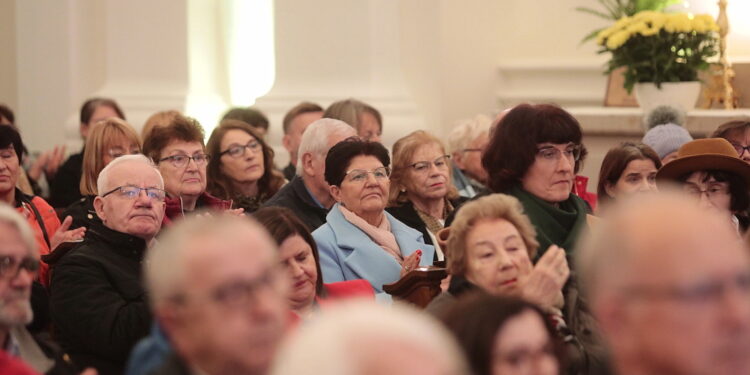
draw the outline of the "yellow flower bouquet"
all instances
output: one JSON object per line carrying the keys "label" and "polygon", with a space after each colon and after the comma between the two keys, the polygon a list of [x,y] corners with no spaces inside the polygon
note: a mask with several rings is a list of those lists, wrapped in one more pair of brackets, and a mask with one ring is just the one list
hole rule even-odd
{"label": "yellow flower bouquet", "polygon": [[596,37],[596,43],[602,47],[599,53],[611,53],[612,57],[608,64],[607,74],[621,67],[625,67],[624,77],[625,81],[624,86],[630,94],[635,83],[650,82],[659,87],[665,82],[675,82],[698,81],[698,72],[709,67],[708,59],[716,55],[718,42],[717,33],[719,29],[712,16],[703,14],[694,16],[684,13],[665,13],[653,11],[641,11],[632,16],[619,18],[614,25],[599,32]]}

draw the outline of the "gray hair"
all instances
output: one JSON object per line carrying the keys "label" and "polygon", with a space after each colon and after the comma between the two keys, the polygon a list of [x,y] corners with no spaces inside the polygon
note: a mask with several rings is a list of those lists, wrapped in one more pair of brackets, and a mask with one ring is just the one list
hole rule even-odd
{"label": "gray hair", "polygon": [[340,120],[328,118],[322,118],[310,124],[303,133],[298,150],[298,159],[296,173],[301,177],[303,170],[303,156],[308,153],[315,155],[323,156],[327,154],[328,150],[328,142],[330,137],[334,135],[344,135],[356,136],[356,130],[345,122]]}
{"label": "gray hair", "polygon": [[159,178],[160,184],[160,188],[164,189],[164,180],[155,164],[147,156],[140,154],[136,154],[134,155],[124,155],[115,159],[102,169],[97,179],[97,193],[100,197],[108,191],[111,187],[109,185],[109,175],[111,171],[116,165],[127,162],[141,163],[152,167],[156,172]]}
{"label": "gray hair", "polygon": [[20,213],[10,206],[3,203],[0,206],[0,222],[10,226],[16,230],[17,230],[23,242],[30,254],[35,255],[37,254],[37,243],[32,230],[28,223]]}
{"label": "gray hair", "polygon": [[456,153],[468,148],[469,144],[481,135],[486,132],[488,133],[493,121],[490,117],[481,114],[472,118],[459,121],[456,124],[449,134],[448,139],[449,153]]}
{"label": "gray hair", "polygon": [[298,334],[290,339],[276,356],[276,362],[271,372],[272,375],[288,375],[306,373],[336,375],[353,375],[367,373],[368,368],[363,368],[363,362],[367,359],[378,355],[378,349],[395,343],[407,345],[406,349],[425,351],[431,355],[432,362],[442,365],[445,374],[468,374],[468,368],[455,341],[445,328],[430,316],[405,305],[383,306],[372,301],[360,300],[344,302],[327,310],[325,314],[299,328]]}
{"label": "gray hair", "polygon": [[[259,241],[266,241],[270,244],[275,244],[265,229],[253,219],[244,215],[240,217],[230,214],[193,215],[180,221],[166,230],[156,245],[147,252],[144,264],[144,277],[153,308],[158,308],[183,291],[188,276],[186,272],[186,255],[189,244],[199,238],[232,239],[233,235],[244,229],[250,228],[257,231],[263,238],[259,238]],[[212,251],[209,249],[198,249],[198,251]]]}

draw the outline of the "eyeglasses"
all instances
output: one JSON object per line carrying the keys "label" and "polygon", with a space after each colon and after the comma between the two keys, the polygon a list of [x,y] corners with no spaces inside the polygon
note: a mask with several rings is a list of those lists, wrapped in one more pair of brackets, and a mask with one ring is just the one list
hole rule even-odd
{"label": "eyeglasses", "polygon": [[731,143],[733,147],[736,151],[738,153],[738,157],[742,157],[745,152],[746,151],[750,151],[750,146],[746,146],[738,145],[740,144]]}
{"label": "eyeglasses", "polygon": [[258,151],[261,145],[257,140],[252,140],[245,145],[234,145],[230,146],[227,150],[220,152],[219,156],[224,156],[222,155],[228,154],[230,157],[237,158],[243,157],[245,153],[245,149],[248,149],[254,152]]}
{"label": "eyeglasses", "polygon": [[678,302],[691,303],[700,303],[713,302],[717,301],[725,296],[728,290],[733,287],[737,288],[739,292],[746,296],[750,296],[750,273],[743,272],[724,279],[720,279],[708,280],[691,285],[685,286],[657,287],[637,286],[626,289],[626,294],[632,297],[643,298],[669,300],[674,300]]}
{"label": "eyeglasses", "polygon": [[433,162],[427,161],[421,161],[408,165],[410,167],[417,173],[422,174],[427,173],[433,164],[438,170],[448,170],[448,160],[450,159],[450,155],[444,155],[437,158]]}
{"label": "eyeglasses", "polygon": [[126,155],[133,155],[140,154],[140,149],[135,148],[130,150],[129,152],[119,147],[110,148],[107,152],[109,156],[113,158],[117,158]]}
{"label": "eyeglasses", "polygon": [[145,191],[147,196],[150,200],[159,201],[164,201],[167,193],[163,190],[158,188],[144,188],[133,186],[120,186],[102,195],[103,198],[117,191],[119,196],[126,199],[132,200],[137,199],[140,195],[140,191]]}
{"label": "eyeglasses", "polygon": [[729,193],[729,189],[728,184],[724,183],[714,183],[709,186],[704,190],[696,185],[692,184],[687,184],[683,185],[683,191],[692,197],[699,200],[704,193],[709,199],[713,199],[727,195]]}
{"label": "eyeglasses", "polygon": [[190,160],[194,161],[197,166],[201,166],[205,165],[208,161],[209,157],[207,154],[197,154],[193,156],[181,155],[175,155],[163,158],[158,160],[159,164],[163,161],[169,161],[174,167],[178,168],[182,168],[189,164]]}
{"label": "eyeglasses", "polygon": [[358,183],[362,183],[366,181],[369,173],[373,175],[377,181],[383,181],[388,179],[390,175],[390,169],[387,167],[380,167],[370,171],[362,169],[355,169],[348,171],[345,175],[349,182]]}
{"label": "eyeglasses", "polygon": [[23,258],[19,260],[11,256],[0,256],[0,278],[8,280],[16,278],[20,272],[21,269],[25,269],[35,277],[39,269],[39,260],[29,256]]}
{"label": "eyeglasses", "polygon": [[574,162],[580,160],[581,150],[581,145],[568,145],[564,151],[552,146],[543,147],[537,150],[537,157],[545,161],[551,162],[555,162],[560,160],[564,156],[569,160]]}
{"label": "eyeglasses", "polygon": [[[280,279],[278,273],[280,272],[279,268],[274,267],[267,270],[264,274],[257,278],[253,279],[238,279],[230,281],[220,285],[208,293],[207,299],[216,304],[226,308],[239,310],[248,307],[252,301],[256,301],[260,293],[264,291],[275,290]],[[173,297],[174,302],[183,304],[187,301],[188,296],[184,294]]]}

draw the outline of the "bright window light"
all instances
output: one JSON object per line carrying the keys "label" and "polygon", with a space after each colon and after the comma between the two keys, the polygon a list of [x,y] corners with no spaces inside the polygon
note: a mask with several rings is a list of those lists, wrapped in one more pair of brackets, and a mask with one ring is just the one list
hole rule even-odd
{"label": "bright window light", "polygon": [[264,95],[271,89],[275,79],[274,36],[274,25],[273,0],[230,0],[225,3],[223,18],[225,27],[225,34],[229,97],[232,106],[248,106],[254,104],[256,98]]}

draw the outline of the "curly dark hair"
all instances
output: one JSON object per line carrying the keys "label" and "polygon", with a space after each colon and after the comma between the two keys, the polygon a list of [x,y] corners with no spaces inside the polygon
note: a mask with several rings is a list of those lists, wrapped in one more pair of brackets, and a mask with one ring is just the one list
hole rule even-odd
{"label": "curly dark hair", "polygon": [[482,158],[482,165],[488,173],[488,186],[492,192],[503,192],[520,183],[527,170],[534,162],[536,157],[538,144],[545,143],[562,144],[573,143],[581,146],[581,152],[580,157],[575,166],[574,173],[578,172],[587,153],[582,144],[582,131],[579,123],[572,115],[558,106],[549,104],[522,104],[515,107],[506,114],[492,133],[490,141]]}
{"label": "curly dark hair", "polygon": [[357,156],[373,156],[379,160],[384,166],[389,167],[390,163],[390,158],[387,150],[383,145],[378,142],[365,141],[358,139],[353,138],[340,142],[332,147],[327,154],[325,164],[325,179],[328,184],[334,186],[340,186],[353,159]]}

